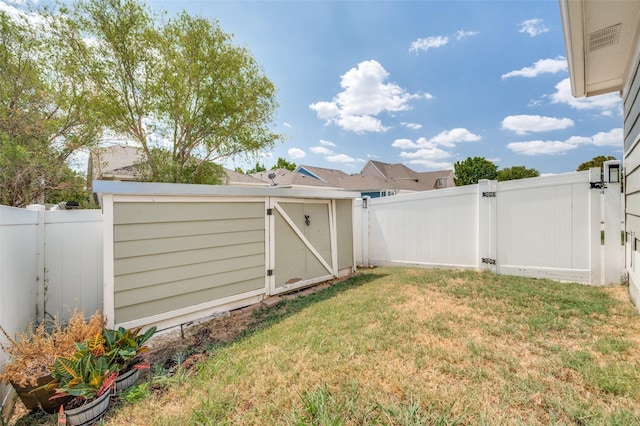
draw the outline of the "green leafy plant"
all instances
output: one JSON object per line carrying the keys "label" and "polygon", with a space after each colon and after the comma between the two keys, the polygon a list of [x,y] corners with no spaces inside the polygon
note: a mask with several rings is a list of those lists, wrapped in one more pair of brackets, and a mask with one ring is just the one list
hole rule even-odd
{"label": "green leafy plant", "polygon": [[149,382],[145,382],[133,386],[127,391],[122,395],[127,402],[132,404],[145,398],[149,395]]}
{"label": "green leafy plant", "polygon": [[116,330],[107,329],[103,329],[102,334],[104,341],[105,354],[104,355],[110,367],[113,371],[124,371],[130,368],[140,360],[139,356],[148,351],[149,347],[144,344],[156,333],[156,327],[151,327],[142,334],[140,334],[142,327],[127,329],[121,327]]}
{"label": "green leafy plant", "polygon": [[55,387],[57,391],[55,397],[70,395],[81,399],[90,400],[101,395],[112,386],[117,375],[116,371],[110,371],[108,361],[103,355],[105,354],[104,341],[102,335],[98,333],[94,337],[76,345],[77,349],[76,353],[70,357],[56,357],[50,373],[55,380],[46,387],[51,388]]}

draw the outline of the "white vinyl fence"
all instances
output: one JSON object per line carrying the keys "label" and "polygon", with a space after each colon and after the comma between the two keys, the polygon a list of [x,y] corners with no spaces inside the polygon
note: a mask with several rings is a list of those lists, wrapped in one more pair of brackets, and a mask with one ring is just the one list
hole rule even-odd
{"label": "white vinyl fence", "polygon": [[[619,283],[623,268],[619,236],[621,215],[620,184],[609,184],[606,189],[592,188],[591,182],[600,181],[600,169],[588,171],[506,182],[482,181],[478,184],[412,194],[366,200],[357,202],[355,216],[356,262],[366,265],[406,265],[476,269],[489,269],[497,273],[572,281],[596,285]],[[606,200],[605,227],[609,226],[607,234],[615,237],[606,239],[604,262],[601,253],[600,233],[601,227],[601,200]]]}
{"label": "white vinyl fence", "polygon": [[[27,330],[29,324],[56,316],[63,322],[75,308],[82,308],[88,316],[102,305],[102,214],[100,210],[79,210],[45,211],[43,206],[32,206],[28,209],[0,206],[0,324],[10,335]],[[7,391],[5,386],[0,385],[0,408],[5,406]],[[7,357],[0,351],[0,366]],[[5,337],[0,335],[0,341],[6,342]]]}

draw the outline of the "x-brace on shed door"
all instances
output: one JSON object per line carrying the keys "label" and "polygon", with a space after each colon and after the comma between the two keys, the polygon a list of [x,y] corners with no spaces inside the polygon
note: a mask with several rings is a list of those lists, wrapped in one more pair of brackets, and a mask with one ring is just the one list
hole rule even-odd
{"label": "x-brace on shed door", "polygon": [[270,294],[276,294],[302,287],[333,278],[338,275],[337,245],[335,219],[335,204],[333,200],[297,199],[291,199],[271,198],[269,203],[271,211],[270,242],[270,265],[271,273],[269,286]]}

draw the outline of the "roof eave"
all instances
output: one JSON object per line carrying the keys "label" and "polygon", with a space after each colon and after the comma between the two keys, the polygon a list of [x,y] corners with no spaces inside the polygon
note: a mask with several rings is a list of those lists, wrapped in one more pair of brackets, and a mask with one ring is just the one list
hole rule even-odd
{"label": "roof eave", "polygon": [[571,90],[574,97],[583,97],[587,95],[586,90],[585,57],[583,32],[584,34],[584,3],[581,1],[559,0],[562,24],[570,78]]}

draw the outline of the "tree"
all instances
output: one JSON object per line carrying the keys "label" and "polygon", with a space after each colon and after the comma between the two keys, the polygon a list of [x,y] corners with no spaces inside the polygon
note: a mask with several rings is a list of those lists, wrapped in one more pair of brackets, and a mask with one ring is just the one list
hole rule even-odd
{"label": "tree", "polygon": [[456,162],[454,165],[454,181],[456,186],[475,184],[482,179],[496,179],[497,175],[497,166],[493,163],[483,157],[470,157],[465,160]]}
{"label": "tree", "polygon": [[264,164],[260,164],[259,162],[256,162],[255,167],[246,171],[246,174],[251,174],[255,173],[264,172],[267,170]]}
{"label": "tree", "polygon": [[274,169],[285,169],[290,171],[294,171],[296,168],[296,164],[288,161],[282,157],[278,157],[276,164],[271,168]]}
{"label": "tree", "polygon": [[616,158],[612,156],[602,156],[597,156],[586,162],[581,163],[577,168],[576,171],[581,171],[588,170],[594,167],[603,168],[603,162],[611,160],[616,160]]}
{"label": "tree", "polygon": [[[0,11],[0,203],[20,207],[32,203],[57,202],[61,196],[82,195],[83,189],[76,174],[65,163],[71,154],[94,143],[96,139],[98,124],[90,113],[94,97],[88,89],[74,62],[69,60],[69,51],[61,39],[49,34],[49,28],[44,26],[39,27],[23,18],[10,16]],[[42,25],[55,25],[53,20]]]}
{"label": "tree", "polygon": [[133,0],[92,0],[76,2],[71,15],[77,31],[71,37],[78,62],[101,98],[97,109],[106,126],[117,133],[140,143],[144,157],[137,170],[140,180],[191,183],[219,183],[224,171],[215,161],[241,155],[249,156],[272,146],[281,137],[269,130],[276,111],[275,87],[245,48],[233,45],[231,37],[222,31],[218,24],[182,13],[161,26],[143,4]]}
{"label": "tree", "polygon": [[540,176],[539,171],[533,168],[527,168],[523,166],[514,166],[509,168],[505,168],[497,172],[497,180],[502,181],[513,180],[527,178],[536,177]]}

